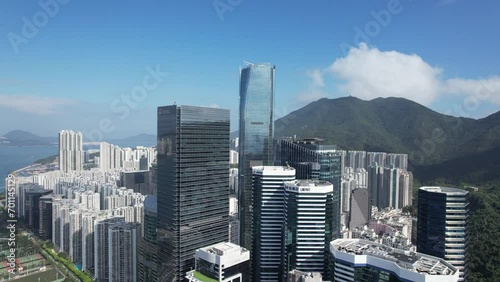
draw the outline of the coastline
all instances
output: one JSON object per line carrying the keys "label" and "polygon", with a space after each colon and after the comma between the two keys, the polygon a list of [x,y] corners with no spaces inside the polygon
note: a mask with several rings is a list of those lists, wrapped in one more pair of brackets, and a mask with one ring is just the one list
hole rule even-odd
{"label": "coastline", "polygon": [[[13,174],[15,175],[18,172],[29,168],[33,166],[33,163],[29,165],[18,169],[14,171],[8,173],[10,174],[8,175]],[[0,193],[5,193],[5,187],[6,189],[5,183],[5,179],[2,179],[0,182]]]}

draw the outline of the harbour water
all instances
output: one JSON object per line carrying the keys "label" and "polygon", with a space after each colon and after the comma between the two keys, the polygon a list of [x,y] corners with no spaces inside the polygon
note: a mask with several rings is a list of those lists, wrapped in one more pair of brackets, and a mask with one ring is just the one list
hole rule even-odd
{"label": "harbour water", "polygon": [[27,166],[31,164],[36,160],[51,156],[58,154],[58,147],[54,146],[49,147],[0,147],[0,193],[4,193],[5,185],[5,179],[11,172],[16,170]]}

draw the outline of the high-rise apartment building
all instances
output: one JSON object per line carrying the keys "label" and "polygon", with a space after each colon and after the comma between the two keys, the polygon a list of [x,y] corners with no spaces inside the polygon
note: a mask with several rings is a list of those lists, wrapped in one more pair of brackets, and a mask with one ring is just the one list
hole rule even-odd
{"label": "high-rise apartment building", "polygon": [[263,63],[259,64],[250,64],[241,70],[240,77],[240,100],[239,141],[239,183],[238,188],[239,196],[240,240],[240,245],[249,250],[252,249],[252,193],[252,167],[257,166],[268,166],[273,164],[274,113],[275,70],[275,66],[268,63]]}
{"label": "high-rise apartment building", "polygon": [[293,269],[299,270],[305,272],[312,272],[321,273],[328,281],[329,273],[327,268],[329,259],[329,244],[332,239],[333,225],[333,198],[334,188],[332,184],[326,181],[314,180],[296,180],[284,183],[284,212],[283,235],[284,253],[282,257],[283,279]]}
{"label": "high-rise apartment building", "polygon": [[78,171],[83,169],[83,140],[81,132],[77,132],[65,130],[59,131],[59,166],[60,170],[65,172],[74,171]]}
{"label": "high-rise apartment building", "polygon": [[370,166],[376,163],[382,166],[385,166],[386,164],[387,153],[383,152],[367,152],[366,156],[367,166]]}
{"label": "high-rise apartment building", "polygon": [[408,169],[408,155],[406,154],[388,153],[386,159],[386,165],[389,166],[393,166],[400,169],[407,171]]}
{"label": "high-rise apartment building", "polygon": [[109,254],[108,252],[109,270],[108,269],[109,276],[109,282],[137,282],[137,247],[140,234],[140,225],[136,223],[121,222],[119,223],[110,225],[108,229],[108,246]]}
{"label": "high-rise apartment building", "polygon": [[253,273],[253,281],[270,282],[275,281],[279,281],[282,255],[282,230],[284,214],[284,181],[291,181],[295,179],[295,171],[292,167],[278,166],[261,166],[253,168],[253,233],[253,248],[252,253]]}
{"label": "high-rise apartment building", "polygon": [[350,203],[349,224],[347,224],[351,230],[355,228],[361,228],[369,223],[371,216],[371,206],[369,202],[369,194],[367,188],[356,188],[352,190],[350,197]]}
{"label": "high-rise apartment building", "polygon": [[363,168],[366,169],[366,152],[364,151],[349,151],[347,157],[348,155],[348,166],[354,169],[355,170],[359,168]]}
{"label": "high-rise apartment building", "polygon": [[195,267],[193,255],[196,249],[212,244],[227,241],[228,237],[229,215],[229,143],[230,127],[229,110],[214,108],[172,105],[158,108],[158,156],[157,160],[158,228],[157,238],[159,247],[158,257],[161,263],[160,281],[184,281],[186,272]]}
{"label": "high-rise apartment building", "polygon": [[340,238],[341,221],[340,217],[341,213],[341,194],[342,164],[343,153],[337,150],[336,145],[323,145],[321,139],[287,140],[283,139],[277,141],[276,152],[276,157],[277,165],[288,165],[296,169],[296,178],[299,179],[321,180],[330,182],[333,186],[333,210],[332,214],[333,226],[333,238]]}
{"label": "high-rise apartment building", "polygon": [[421,187],[418,191],[418,210],[417,233],[417,250],[418,252],[442,258],[450,263],[460,270],[460,281],[465,281],[467,277],[467,268],[468,226],[469,208],[468,192],[457,188],[441,187]]}
{"label": "high-rise apartment building", "polygon": [[69,256],[74,263],[81,265],[82,261],[82,217],[83,211],[79,209],[75,209],[70,211],[69,234],[70,234],[69,239]]}
{"label": "high-rise apartment building", "polygon": [[100,282],[109,282],[110,276],[109,270],[111,261],[109,257],[110,253],[109,245],[109,227],[115,224],[119,223],[124,222],[124,219],[120,217],[114,217],[110,218],[105,218],[95,221],[94,226],[94,277],[95,281]]}
{"label": "high-rise apartment building", "polygon": [[81,226],[82,232],[82,270],[87,271],[93,273],[94,271],[94,222],[97,217],[97,213],[93,212],[84,212],[82,215],[82,228]]}

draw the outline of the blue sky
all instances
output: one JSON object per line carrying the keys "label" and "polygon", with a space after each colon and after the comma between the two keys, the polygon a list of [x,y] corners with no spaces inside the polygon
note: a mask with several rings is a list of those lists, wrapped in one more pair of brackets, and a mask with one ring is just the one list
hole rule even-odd
{"label": "blue sky", "polygon": [[[381,96],[397,96],[414,100],[442,113],[479,118],[500,110],[500,16],[500,1],[425,0],[340,1],[222,0],[136,1],[58,0],[24,1],[7,0],[0,3],[0,135],[14,129],[22,129],[44,136],[54,135],[62,128],[101,133],[104,139],[129,136],[141,133],[156,133],[156,107],[173,103],[226,108],[231,110],[232,130],[237,130],[239,68],[245,62],[270,62],[276,65],[276,117],[282,116],[320,97],[334,98],[350,95],[369,100]],[[138,98],[130,98],[135,90]],[[124,95],[129,97],[128,103],[123,101]]]}

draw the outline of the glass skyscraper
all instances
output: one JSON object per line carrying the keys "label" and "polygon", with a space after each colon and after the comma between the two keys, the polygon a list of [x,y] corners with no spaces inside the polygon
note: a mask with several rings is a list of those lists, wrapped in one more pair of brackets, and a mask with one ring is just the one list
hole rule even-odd
{"label": "glass skyscraper", "polygon": [[240,94],[239,153],[239,196],[240,238],[240,245],[249,250],[252,250],[252,166],[265,166],[273,164],[274,110],[274,96],[275,66],[268,63],[261,63],[259,64],[250,64],[241,70],[240,79]]}
{"label": "glass skyscraper", "polygon": [[158,143],[157,173],[158,223],[157,241],[159,248],[158,258],[161,265],[159,269],[159,281],[185,281],[185,273],[195,268],[193,255],[197,249],[228,240],[229,212],[229,141],[230,127],[229,110],[213,108],[171,105],[158,108],[158,125],[157,129]]}
{"label": "glass skyscraper", "polygon": [[333,219],[332,233],[333,239],[340,238],[340,228],[341,184],[342,160],[342,153],[336,149],[336,145],[325,145],[319,144],[323,141],[319,139],[289,140],[283,139],[276,142],[276,161],[275,165],[279,165],[283,166],[288,165],[296,169],[296,179],[303,180],[321,180],[330,182],[333,186],[333,208],[332,221]]}
{"label": "glass skyscraper", "polygon": [[442,258],[456,267],[460,272],[460,277],[459,281],[466,281],[467,273],[467,258],[468,236],[467,227],[469,212],[469,208],[468,191],[455,188],[443,187],[421,187],[418,191],[418,210],[417,233],[417,250],[418,252]]}

